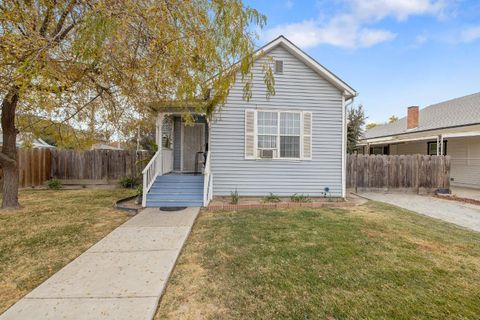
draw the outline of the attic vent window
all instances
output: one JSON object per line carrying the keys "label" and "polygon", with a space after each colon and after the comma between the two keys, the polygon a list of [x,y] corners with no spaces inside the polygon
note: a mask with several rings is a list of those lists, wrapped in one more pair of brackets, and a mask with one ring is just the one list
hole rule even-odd
{"label": "attic vent window", "polygon": [[283,69],[284,65],[283,64],[283,60],[276,60],[275,63],[275,73],[277,74],[281,74],[283,73]]}

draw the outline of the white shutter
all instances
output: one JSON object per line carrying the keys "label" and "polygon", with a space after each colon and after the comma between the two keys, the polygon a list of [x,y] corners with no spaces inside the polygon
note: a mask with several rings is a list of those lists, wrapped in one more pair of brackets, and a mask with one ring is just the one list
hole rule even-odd
{"label": "white shutter", "polygon": [[247,109],[245,111],[245,159],[255,159],[255,110]]}
{"label": "white shutter", "polygon": [[303,136],[302,134],[303,140],[303,158],[306,159],[311,159],[312,157],[312,113],[310,112],[303,112]]}

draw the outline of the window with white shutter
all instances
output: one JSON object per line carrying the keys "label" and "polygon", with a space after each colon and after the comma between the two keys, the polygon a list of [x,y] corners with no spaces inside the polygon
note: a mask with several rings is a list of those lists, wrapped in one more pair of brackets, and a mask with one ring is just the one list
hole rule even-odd
{"label": "window with white shutter", "polygon": [[290,111],[254,110],[248,108],[245,112],[245,159],[303,159],[308,160],[312,158],[312,112]]}
{"label": "window with white shutter", "polygon": [[311,159],[312,157],[312,113],[310,112],[303,112],[303,158],[306,159]]}
{"label": "window with white shutter", "polygon": [[246,109],[245,112],[245,158],[248,159],[255,159],[256,155],[255,134],[255,129],[256,125],[255,116],[256,113],[255,110],[250,110]]}

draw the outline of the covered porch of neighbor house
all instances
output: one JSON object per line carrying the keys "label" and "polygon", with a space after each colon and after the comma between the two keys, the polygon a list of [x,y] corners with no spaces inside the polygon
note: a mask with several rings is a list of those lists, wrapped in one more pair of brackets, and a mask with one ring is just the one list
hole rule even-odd
{"label": "covered porch of neighbor house", "polygon": [[206,206],[211,198],[212,184],[212,179],[210,171],[209,138],[209,123],[204,115],[198,114],[193,114],[193,121],[187,122],[182,119],[181,113],[175,112],[158,113],[156,121],[156,133],[155,140],[159,149],[143,171],[143,207],[181,207]]}
{"label": "covered porch of neighbor house", "polygon": [[372,154],[407,155],[415,154],[430,155],[447,155],[451,157],[451,169],[450,178],[452,186],[468,188],[473,188],[472,192],[480,193],[480,128],[473,127],[469,128],[448,129],[441,131],[437,131],[429,133],[420,133],[372,139],[365,143],[358,149],[359,153]]}

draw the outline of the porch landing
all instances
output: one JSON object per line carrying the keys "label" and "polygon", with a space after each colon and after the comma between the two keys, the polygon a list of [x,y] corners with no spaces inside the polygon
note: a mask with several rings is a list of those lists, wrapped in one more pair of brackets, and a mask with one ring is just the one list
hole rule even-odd
{"label": "porch landing", "polygon": [[169,174],[156,177],[155,181],[148,193],[146,197],[146,207],[203,207],[204,175],[176,174]]}

